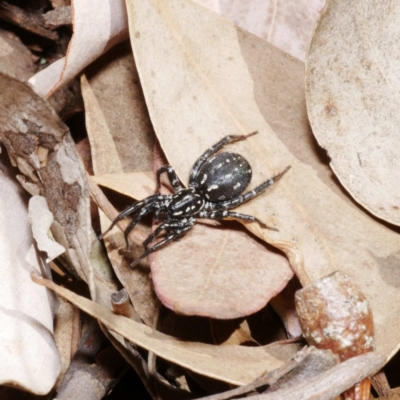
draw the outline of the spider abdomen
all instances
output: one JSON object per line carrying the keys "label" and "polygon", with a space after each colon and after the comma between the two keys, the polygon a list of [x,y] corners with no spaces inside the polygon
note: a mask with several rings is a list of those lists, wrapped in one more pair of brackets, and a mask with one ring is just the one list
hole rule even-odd
{"label": "spider abdomen", "polygon": [[239,154],[227,152],[222,152],[208,159],[201,168],[198,174],[196,181],[197,190],[202,193],[205,198],[212,202],[231,199],[241,194],[246,189],[250,182],[252,177],[252,172],[251,167],[247,160]]}

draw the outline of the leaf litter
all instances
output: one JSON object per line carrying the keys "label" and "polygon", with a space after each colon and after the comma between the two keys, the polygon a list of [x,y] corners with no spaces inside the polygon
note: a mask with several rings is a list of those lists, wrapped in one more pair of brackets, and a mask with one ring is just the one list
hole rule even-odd
{"label": "leaf litter", "polygon": [[399,78],[400,64],[396,53],[393,49],[399,39],[400,33],[398,23],[400,7],[386,3],[377,4],[370,1],[355,2],[348,12],[344,1],[330,1],[311,41],[307,63],[306,85],[307,101],[310,121],[316,138],[321,146],[326,149],[331,160],[330,165],[340,181],[356,201],[377,217],[396,225],[400,225],[399,159],[397,153],[400,144],[398,132],[399,118],[398,113],[397,88],[400,84]]}
{"label": "leaf litter", "polygon": [[[254,173],[253,181],[258,182],[289,165],[293,168],[269,193],[259,197],[239,209],[279,228],[279,232],[263,231],[255,224],[245,225],[252,233],[285,251],[285,245],[303,254],[305,267],[310,277],[314,280],[340,268],[356,280],[370,301],[374,314],[380,316],[376,320],[376,337],[377,349],[388,356],[397,350],[398,336],[395,331],[387,331],[393,320],[393,309],[384,313],[385,305],[400,296],[393,280],[389,282],[384,278],[388,267],[392,276],[396,274],[398,248],[398,234],[380,224],[332,192],[309,166],[301,163],[288,151],[260,114],[253,90],[248,66],[257,52],[251,52],[251,46],[257,42],[261,48],[269,48],[268,44],[242,32],[218,17],[193,5],[183,5],[176,0],[160,6],[150,2],[135,1],[128,9],[133,49],[153,125],[167,158],[184,180],[199,153],[226,134],[234,132],[244,134],[258,129],[260,134],[230,147],[251,160]],[[179,283],[180,275],[175,275],[179,263],[165,262],[163,272]],[[160,262],[172,252],[172,246],[154,255]],[[177,73],[176,66],[180,66],[181,79],[171,84],[171,72]],[[153,74],[153,64],[170,66]],[[150,46],[153,50],[151,59],[145,51]],[[286,63],[300,64],[285,56]],[[392,260],[391,267],[384,260],[388,257]],[[210,41],[214,46],[203,46]],[[158,41],[162,31],[163,42]],[[270,67],[275,65],[271,56]],[[275,68],[283,69],[277,62]],[[162,50],[166,45],[168,53]]]}
{"label": "leaf litter", "polygon": [[[173,2],[167,5],[158,3],[155,7],[158,15],[153,14],[153,4],[136,1],[134,12],[129,7],[131,24],[135,24],[132,40],[137,64],[152,123],[168,160],[177,170],[184,183],[195,157],[226,133],[245,133],[257,129],[261,133],[254,141],[231,147],[250,159],[254,172],[253,184],[287,166],[292,165],[291,175],[256,202],[246,205],[243,210],[279,227],[279,233],[264,232],[254,226],[246,225],[256,236],[285,253],[295,271],[305,267],[307,274],[315,280],[337,269],[343,270],[357,280],[370,302],[375,318],[377,334],[377,349],[387,356],[394,353],[398,344],[397,332],[387,328],[395,310],[386,310],[383,304],[396,298],[395,275],[397,259],[396,233],[383,226],[355,207],[329,174],[328,170],[311,146],[310,133],[304,108],[304,96],[301,89],[302,64],[294,60],[260,40],[241,31],[215,16],[189,3]],[[108,305],[110,294],[115,286],[103,256],[99,254],[80,267],[86,272],[94,299]],[[175,268],[180,266],[187,249],[176,253],[167,264],[167,252],[181,241],[155,255],[151,261],[155,287],[161,278],[155,272],[157,267],[166,267],[172,279]],[[14,160],[28,178],[19,178],[26,188],[35,194],[35,169],[30,168],[31,159],[22,157]],[[131,272],[122,259],[136,256],[116,250],[118,260],[113,262],[114,269],[119,264],[119,278],[125,272],[125,281]],[[42,149],[34,152],[33,160],[45,166],[49,154]],[[129,358],[127,343],[115,335],[110,340]],[[139,198],[149,189],[133,186],[124,193]],[[140,176],[141,171],[122,167],[121,161],[116,171],[102,170],[103,174],[133,172]],[[146,57],[167,67],[153,71]],[[84,249],[93,238],[89,228],[84,235]],[[157,50],[161,48],[156,38],[163,37],[163,45],[168,47],[170,54]],[[120,231],[112,235],[120,239],[110,247],[123,247]],[[125,143],[125,151],[117,151],[119,161],[130,152]],[[302,165],[288,153],[282,142],[301,160]],[[222,228],[199,225],[201,229],[217,231]],[[391,259],[390,271],[384,270],[386,259]],[[160,17],[159,26],[147,20]],[[155,50],[150,56],[145,51],[146,45]],[[165,301],[172,300],[176,293],[168,293]],[[151,281],[147,280],[147,293],[151,295]],[[171,283],[181,282],[177,272]],[[151,310],[147,324],[154,324]],[[269,123],[279,138],[275,137],[265,120]],[[114,162],[116,158],[109,158],[105,155],[103,160]],[[180,82],[186,83],[185,89],[180,90]],[[235,76],[235,85],[230,84],[230,78]],[[153,318],[158,306],[153,303]],[[115,126],[111,123],[108,128],[109,134]],[[304,284],[307,280],[305,275],[299,279]],[[146,315],[145,307],[142,303],[142,315]],[[130,296],[133,302],[135,295],[131,289]],[[172,287],[168,281],[162,288]],[[207,42],[212,42],[213,46],[204,47]],[[141,275],[146,276],[146,264]],[[230,376],[221,379],[230,382]],[[173,83],[167,79],[173,75]],[[177,364],[183,364],[178,356]],[[69,175],[63,177],[68,181]]]}

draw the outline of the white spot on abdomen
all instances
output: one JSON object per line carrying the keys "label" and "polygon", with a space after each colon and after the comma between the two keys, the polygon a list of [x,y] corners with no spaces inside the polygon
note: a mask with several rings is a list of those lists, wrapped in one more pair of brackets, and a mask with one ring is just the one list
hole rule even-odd
{"label": "white spot on abdomen", "polygon": [[218,189],[218,185],[215,184],[211,186],[206,190],[209,192],[213,190]]}

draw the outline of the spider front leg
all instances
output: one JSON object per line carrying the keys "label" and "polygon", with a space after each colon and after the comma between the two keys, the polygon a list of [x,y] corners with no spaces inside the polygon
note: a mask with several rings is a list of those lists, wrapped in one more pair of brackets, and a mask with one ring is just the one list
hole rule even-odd
{"label": "spider front leg", "polygon": [[[149,254],[159,250],[164,247],[171,242],[181,237],[187,233],[193,226],[193,224],[187,225],[176,229],[171,232],[168,232],[167,236],[163,239],[158,242],[153,246],[145,251],[142,255],[131,264],[132,268],[136,266],[141,260],[149,255]],[[165,227],[169,223],[165,222],[163,229],[159,229],[161,226],[157,228],[155,232],[154,232],[148,237],[144,243],[147,245],[153,241],[156,237]],[[149,240],[152,235],[155,236]],[[157,235],[153,235],[156,233],[157,231]]]}
{"label": "spider front leg", "polygon": [[142,218],[146,215],[156,210],[161,208],[159,203],[153,202],[147,206],[143,207],[136,215],[132,220],[124,231],[124,236],[126,244],[126,247],[129,247],[129,243],[128,238],[129,234],[134,228],[141,218]]}
{"label": "spider front leg", "polygon": [[99,236],[100,240],[104,238],[107,233],[121,220],[125,218],[127,216],[134,213],[140,209],[140,208],[145,207],[153,202],[158,201],[164,200],[164,196],[159,194],[155,194],[148,197],[143,200],[136,203],[131,206],[128,207],[119,214],[112,222],[109,228],[103,233]]}
{"label": "spider front leg", "polygon": [[170,182],[173,187],[177,192],[183,189],[183,188],[175,171],[171,165],[167,165],[158,169],[156,175],[157,181],[157,185],[156,192],[159,192],[161,186],[160,177],[162,173],[167,172],[168,178]]}
{"label": "spider front leg", "polygon": [[189,186],[193,186],[195,184],[197,176],[199,171],[203,165],[207,160],[209,158],[223,147],[228,144],[247,139],[249,137],[254,135],[258,133],[258,131],[256,131],[246,135],[228,135],[223,138],[213,146],[206,150],[199,158],[195,163],[192,169],[189,180]]}
{"label": "spider front leg", "polygon": [[225,210],[235,208],[257,196],[280,179],[292,166],[288,166],[280,173],[264,182],[252,190],[242,195],[236,197],[232,199],[224,201],[212,203],[210,202],[208,203],[211,210],[215,211],[220,210]]}

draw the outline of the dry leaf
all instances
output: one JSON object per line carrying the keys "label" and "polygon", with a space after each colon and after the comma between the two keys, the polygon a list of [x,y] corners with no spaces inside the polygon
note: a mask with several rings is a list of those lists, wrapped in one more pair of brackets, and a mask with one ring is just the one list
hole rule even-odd
{"label": "dry leaf", "polygon": [[61,371],[54,388],[57,389],[64,378],[66,372],[70,364],[74,349],[72,348],[73,344],[73,338],[74,322],[74,309],[79,312],[80,311],[62,298],[59,298],[59,303],[57,311],[55,315],[54,324],[54,334],[56,345],[60,355],[61,361]]}
{"label": "dry leaf", "polygon": [[[286,252],[294,267],[303,253],[305,266],[313,280],[339,269],[344,271],[356,280],[370,302],[376,321],[376,349],[388,356],[396,351],[400,337],[393,319],[399,313],[400,295],[398,290],[400,279],[399,238],[397,234],[374,220],[336,194],[341,188],[330,190],[327,185],[336,186],[329,178],[324,185],[313,169],[293,157],[268,125],[265,118],[273,123],[277,132],[287,133],[285,124],[297,121],[292,135],[293,147],[301,146],[296,140],[304,128],[304,98],[300,90],[302,65],[260,40],[244,33],[214,14],[189,2],[172,0],[167,3],[137,0],[128,2],[131,37],[136,61],[153,125],[168,159],[184,182],[199,154],[226,134],[244,134],[258,129],[258,135],[228,148],[244,155],[252,164],[255,184],[290,165],[293,167],[272,190],[239,209],[255,216],[279,228],[279,232],[262,231],[254,224],[245,225],[255,234]],[[266,76],[280,83],[275,92],[269,94],[275,101],[285,97],[288,107],[277,104],[275,109],[282,113],[260,114],[260,107],[265,108],[262,89],[267,91]],[[311,151],[313,159],[308,163],[319,165],[318,160]],[[170,279],[173,280],[174,268],[170,268]],[[161,69],[154,70],[154,65],[164,65]],[[182,260],[176,260],[172,266],[178,265]],[[180,276],[175,274],[175,281],[179,282]],[[291,101],[295,93],[300,97]]]}
{"label": "dry leaf", "polygon": [[249,383],[264,372],[274,370],[284,363],[271,356],[261,347],[225,346],[216,346],[199,343],[179,341],[172,337],[156,331],[144,325],[122,316],[115,314],[104,306],[87,299],[55,284],[49,280],[31,276],[34,281],[51,289],[87,313],[95,317],[112,331],[117,333],[125,338],[165,359],[175,363],[192,371],[210,377],[238,385]]}
{"label": "dry leaf", "polygon": [[234,224],[227,222],[220,227],[213,227],[201,224],[197,225],[192,231],[183,238],[151,256],[151,264],[152,276],[156,293],[164,305],[178,313],[190,315],[199,315],[222,319],[236,318],[252,314],[265,306],[270,299],[280,292],[292,276],[292,272],[288,266],[287,261],[282,255],[266,248],[265,244],[250,235],[245,231],[237,228]]}
{"label": "dry leaf", "polygon": [[0,156],[0,262],[1,269],[0,290],[0,324],[1,328],[0,335],[0,384],[16,386],[39,395],[47,394],[52,388],[60,371],[60,358],[53,337],[53,311],[56,305],[56,299],[46,291],[36,285],[32,285],[29,274],[34,270],[50,277],[50,271],[48,266],[44,264],[35,248],[29,223],[26,202],[26,196],[17,181],[13,177],[14,173],[3,152]]}
{"label": "dry leaf", "polygon": [[32,232],[37,244],[39,250],[47,253],[47,257],[46,261],[47,263],[53,260],[60,255],[65,252],[65,248],[53,240],[48,236],[50,228],[54,220],[52,214],[49,209],[45,198],[41,196],[33,196],[29,202],[29,212],[30,222],[32,226]]}
{"label": "dry leaf", "polygon": [[151,171],[146,171],[144,172],[129,172],[117,174],[105,174],[93,176],[93,179],[98,185],[109,188],[115,191],[130,197],[136,200],[140,200],[154,193],[155,191],[155,184],[154,173]]}
{"label": "dry leaf", "polygon": [[309,40],[314,26],[325,4],[325,0],[315,0],[304,2],[299,2],[295,0],[290,1],[286,0],[282,1],[270,0],[265,1],[221,0],[196,0],[196,2],[220,14],[235,23],[242,28],[263,39],[301,60],[305,60],[307,45]]}
{"label": "dry leaf", "polygon": [[396,50],[400,36],[399,22],[400,5],[396,3],[365,1],[353,2],[351,8],[346,1],[332,0],[325,11],[315,32],[310,47],[307,62],[307,103],[310,120],[314,134],[321,146],[326,149],[331,160],[331,166],[341,182],[354,198],[358,202],[375,215],[396,225],[400,225],[400,164],[398,153],[400,146],[400,138],[398,131],[400,119],[396,97],[400,82],[399,78],[400,64]]}
{"label": "dry leaf", "polygon": [[[113,190],[123,190],[125,194],[129,194],[137,198],[145,197],[154,190],[154,182],[149,180],[149,174],[135,171],[152,169],[153,160],[152,150],[153,146],[153,133],[150,121],[148,117],[140,85],[129,42],[125,42],[116,46],[89,68],[87,75],[82,77],[81,84],[86,113],[85,117],[88,134],[91,145],[94,172],[98,175],[99,182],[110,183],[105,185],[111,187],[110,180],[114,182]],[[135,309],[146,324],[153,325],[159,305],[156,300],[147,268],[131,270],[127,261],[119,249],[125,250],[125,242],[122,234],[119,230],[115,230],[105,237],[105,242],[109,258],[120,281],[127,291]],[[100,213],[103,232],[108,228],[111,222]],[[132,177],[136,176],[144,185],[139,185]]]}
{"label": "dry leaf", "polygon": [[45,69],[33,76],[29,81],[33,86],[36,92],[43,97],[48,97],[58,89],[66,84],[83,70],[87,66],[114,45],[126,38],[126,14],[124,2],[121,0],[108,0],[100,5],[94,0],[72,0],[73,20],[73,36],[69,44],[66,57],[58,60]]}

